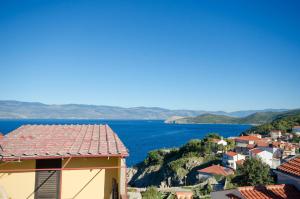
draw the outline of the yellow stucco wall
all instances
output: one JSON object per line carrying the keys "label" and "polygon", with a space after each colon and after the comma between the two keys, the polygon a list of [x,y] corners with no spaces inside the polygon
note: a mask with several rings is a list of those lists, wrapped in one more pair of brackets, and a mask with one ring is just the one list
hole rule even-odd
{"label": "yellow stucco wall", "polygon": [[[4,191],[7,196],[7,198],[16,199],[34,199],[35,176],[35,172],[25,172],[21,173],[0,173],[0,191]],[[0,166],[0,171],[3,170],[26,169],[30,169],[35,168],[35,162],[34,160],[30,160],[28,161],[21,162],[7,163],[8,164],[1,163]],[[0,194],[0,198],[3,197]]]}
{"label": "yellow stucco wall", "polygon": [[[112,182],[114,177],[119,183],[118,173],[120,169],[94,169],[92,170],[66,170],[62,171],[62,199],[72,199],[70,198],[79,199],[93,198],[98,199],[109,199],[111,194],[112,188]],[[91,167],[95,167],[99,166],[103,167],[108,166],[118,166],[118,158],[109,158],[111,159],[103,158],[77,158],[72,160],[67,164],[66,168]],[[64,160],[63,164],[68,160]]]}
{"label": "yellow stucco wall", "polygon": [[[62,191],[61,189],[62,199],[84,199],[89,198],[94,199],[106,199],[110,198],[112,189],[113,177],[119,183],[120,169],[116,168],[111,169],[97,169],[89,170],[91,169],[81,170],[63,170],[61,178],[62,182]],[[28,169],[35,169],[35,160],[28,160],[26,161],[11,163],[0,165],[0,192],[4,189],[10,199],[34,199],[35,176],[35,172],[4,173],[1,173],[1,170]],[[120,162],[119,158],[72,158],[66,166],[65,168],[99,167],[113,167],[120,166]],[[68,159],[67,158],[62,161],[62,165],[64,165]]]}

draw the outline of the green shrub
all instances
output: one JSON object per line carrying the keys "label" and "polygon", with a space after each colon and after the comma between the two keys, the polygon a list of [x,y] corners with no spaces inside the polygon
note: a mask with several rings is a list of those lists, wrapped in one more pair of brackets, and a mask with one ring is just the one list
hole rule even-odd
{"label": "green shrub", "polygon": [[164,157],[164,156],[166,153],[165,151],[161,150],[155,150],[148,152],[147,158],[144,161],[145,165],[155,165],[163,163]]}
{"label": "green shrub", "polygon": [[142,193],[142,198],[145,199],[160,199],[162,198],[162,194],[158,191],[156,187],[152,186],[151,186],[147,188],[145,192]]}

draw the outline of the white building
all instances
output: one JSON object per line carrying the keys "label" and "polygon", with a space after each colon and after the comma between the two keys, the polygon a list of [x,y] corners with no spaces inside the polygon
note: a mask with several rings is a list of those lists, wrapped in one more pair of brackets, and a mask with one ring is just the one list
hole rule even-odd
{"label": "white building", "polygon": [[212,142],[217,144],[220,145],[227,146],[227,141],[226,141],[222,139],[212,139]]}
{"label": "white building", "polygon": [[277,159],[273,158],[273,153],[269,151],[263,150],[256,148],[249,151],[249,156],[252,158],[257,158],[261,160],[264,163],[270,166],[270,168],[275,169],[280,165],[280,159]]}
{"label": "white building", "polygon": [[294,126],[292,130],[293,132],[294,133],[298,136],[300,136],[300,126]]}
{"label": "white building", "polygon": [[236,170],[237,168],[237,162],[243,160],[245,160],[245,156],[232,151],[230,151],[228,152],[223,154],[222,162],[224,166],[226,166]]}
{"label": "white building", "polygon": [[270,133],[270,135],[273,140],[277,140],[277,139],[282,137],[282,132],[279,130],[272,130]]}

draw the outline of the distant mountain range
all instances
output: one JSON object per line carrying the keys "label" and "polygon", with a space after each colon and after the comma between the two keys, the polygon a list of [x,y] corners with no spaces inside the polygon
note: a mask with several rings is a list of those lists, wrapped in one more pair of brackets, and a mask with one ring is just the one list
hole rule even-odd
{"label": "distant mountain range", "polygon": [[239,117],[245,117],[250,115],[254,113],[269,112],[280,112],[288,110],[286,109],[275,109],[255,110],[237,111],[233,112],[215,111],[193,110],[172,110],[163,108],[155,107],[136,107],[128,108],[113,106],[94,105],[74,104],[54,105],[50,105],[37,102],[26,102],[7,100],[0,100],[0,118],[5,118],[9,119],[14,118],[26,118],[30,119],[34,118],[43,119],[165,119],[169,118],[173,116],[190,117],[200,116],[203,115],[207,117],[210,114],[220,116]]}
{"label": "distant mountain range", "polygon": [[166,123],[181,124],[198,124],[202,123],[221,124],[252,124],[259,125],[269,123],[279,118],[284,117],[287,115],[291,115],[298,114],[300,110],[299,109],[295,109],[295,110],[282,111],[278,112],[271,111],[263,112],[257,112],[244,117],[235,117],[223,115],[217,115],[208,113],[193,117],[172,117],[168,119],[165,121]]}

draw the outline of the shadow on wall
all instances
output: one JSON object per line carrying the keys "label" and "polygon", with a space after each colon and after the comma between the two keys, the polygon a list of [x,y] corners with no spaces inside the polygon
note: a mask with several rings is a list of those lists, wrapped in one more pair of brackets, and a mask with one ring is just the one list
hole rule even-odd
{"label": "shadow on wall", "polygon": [[[67,199],[76,199],[80,194],[97,176],[101,173],[102,169],[100,169],[96,174],[91,177],[89,181],[88,181],[75,193],[73,197]],[[38,192],[44,184],[46,184],[50,179],[51,181],[51,177],[53,177],[56,173],[58,171],[54,171],[56,172],[53,172],[37,186],[36,187],[34,191],[28,196],[25,198],[27,199],[31,198],[34,194],[38,193]],[[107,176],[106,178],[105,181],[109,180]],[[105,197],[106,198],[108,198],[106,194]],[[106,182],[105,184],[107,184]]]}

